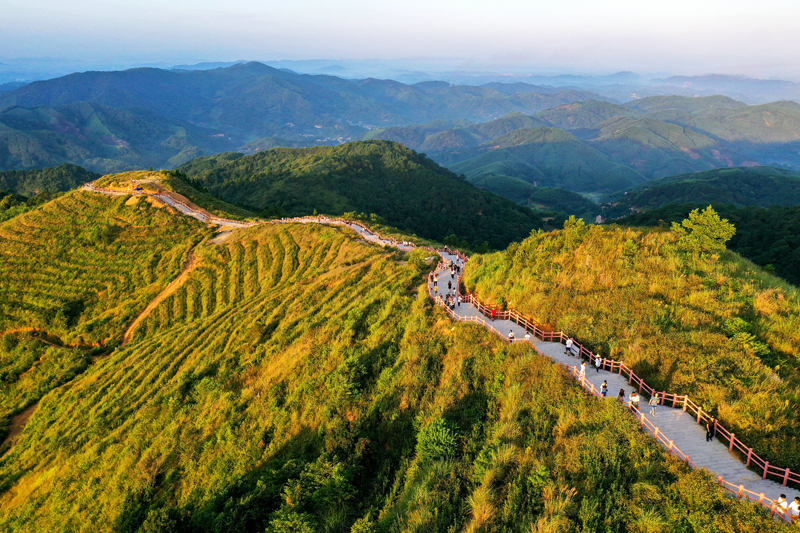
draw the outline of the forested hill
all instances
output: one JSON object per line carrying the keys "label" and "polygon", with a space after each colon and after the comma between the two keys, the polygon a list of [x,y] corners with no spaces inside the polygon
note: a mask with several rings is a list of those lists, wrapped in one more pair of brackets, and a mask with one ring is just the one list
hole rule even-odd
{"label": "forested hill", "polygon": [[226,201],[244,206],[252,211],[297,216],[317,212],[334,215],[347,212],[374,213],[383,218],[389,225],[440,241],[452,235],[475,246],[485,243],[494,248],[501,248],[513,241],[525,238],[532,230],[544,227],[540,216],[529,209],[466,183],[455,174],[400,144],[387,141],[364,141],[336,146],[292,149],[279,148],[243,157],[224,155],[192,161],[178,170],[186,173],[210,193]]}
{"label": "forested hill", "polygon": [[56,167],[26,170],[0,172],[0,191],[6,190],[27,196],[44,192],[64,192],[75,188],[87,182],[97,179],[100,175],[86,170],[79,166],[68,164],[63,164]]}
{"label": "forested hill", "polygon": [[698,203],[717,203],[743,206],[767,207],[775,205],[791,206],[800,204],[800,173],[772,167],[743,167],[717,169],[701,172],[672,176],[650,181],[631,190],[614,202],[613,206],[606,210],[606,216],[614,217],[630,213],[630,209],[639,210],[655,209],[669,204]]}

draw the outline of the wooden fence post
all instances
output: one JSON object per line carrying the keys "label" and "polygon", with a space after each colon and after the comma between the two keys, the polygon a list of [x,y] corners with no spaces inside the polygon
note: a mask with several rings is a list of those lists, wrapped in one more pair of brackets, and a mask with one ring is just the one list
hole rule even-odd
{"label": "wooden fence post", "polygon": [[746,462],[745,466],[748,467],[751,461],[753,450],[752,448],[749,448]]}
{"label": "wooden fence post", "polygon": [[785,470],[785,472],[782,485],[785,486],[787,486],[789,474],[790,472],[789,468],[787,467]]}
{"label": "wooden fence post", "polygon": [[767,477],[769,462],[770,461],[765,461],[764,470],[762,479],[766,479]]}
{"label": "wooden fence post", "polygon": [[[729,447],[729,451],[732,451],[734,445],[735,437],[735,433],[731,432],[730,436]],[[715,423],[715,427],[716,429],[716,425]]]}
{"label": "wooden fence post", "polygon": [[686,395],[684,395],[683,402],[683,411],[686,412],[687,410],[687,406],[688,396]]}

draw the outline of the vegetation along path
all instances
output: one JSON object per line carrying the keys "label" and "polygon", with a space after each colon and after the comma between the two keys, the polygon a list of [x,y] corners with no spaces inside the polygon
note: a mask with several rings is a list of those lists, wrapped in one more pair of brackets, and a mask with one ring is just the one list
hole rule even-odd
{"label": "vegetation along path", "polygon": [[[646,400],[643,396],[640,412],[636,413],[645,429],[655,436],[665,447],[694,466],[706,469],[716,477],[722,486],[744,497],[757,501],[774,510],[776,498],[784,492],[790,501],[800,492],[767,479],[750,470],[722,443],[717,440],[706,442],[705,431],[692,415],[679,408],[657,407],[655,416],[650,414]],[[559,341],[565,336],[558,334],[559,342],[547,342],[532,335],[529,340],[540,353],[567,367],[583,386],[598,392],[603,381],[607,381],[609,391],[606,401],[615,401],[620,390],[624,390],[626,399],[635,388],[619,373],[596,369],[587,364],[585,378],[581,377],[579,369],[582,358],[566,354],[564,345]],[[507,339],[508,332],[513,332],[517,341],[524,341],[526,328],[511,319],[488,320],[480,308],[468,298],[449,312],[454,319],[481,324]],[[331,217],[302,217],[301,218],[274,220],[269,223],[320,223],[330,225],[347,226],[367,241],[408,251],[415,249],[414,243],[384,237],[355,222]],[[442,266],[456,262],[463,266],[466,259],[463,255],[446,250],[432,250],[444,259],[437,269],[435,275],[439,291],[436,302],[443,305],[441,297],[456,293],[459,283],[458,277],[451,277],[450,270]],[[174,193],[167,203],[186,215],[214,224],[231,227],[242,227],[252,225],[209,216],[204,212],[192,209],[192,204]],[[125,343],[131,339],[136,326],[162,300],[177,289],[194,266],[194,256],[190,255],[189,261],[181,274],[157,297],[147,307],[131,325],[125,335]],[[105,194],[121,194],[117,191],[107,191],[88,184],[83,189]],[[446,288],[449,280],[455,286],[449,292]]]}

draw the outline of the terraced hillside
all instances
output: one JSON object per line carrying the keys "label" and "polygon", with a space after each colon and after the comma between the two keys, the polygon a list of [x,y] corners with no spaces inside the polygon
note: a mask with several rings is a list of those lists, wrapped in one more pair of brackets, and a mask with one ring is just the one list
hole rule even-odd
{"label": "terraced hillside", "polygon": [[[703,471],[692,472],[640,433],[636,423],[614,402],[597,403],[571,382],[562,370],[524,346],[509,346],[479,327],[454,324],[427,298],[424,281],[430,267],[422,250],[406,254],[367,244],[350,231],[309,224],[264,224],[195,246],[196,264],[178,289],[159,303],[137,328],[130,343],[98,361],[66,387],[57,388],[43,398],[16,446],[0,458],[0,528],[17,531],[317,531],[640,530],[656,526],[673,531],[778,531],[782,527],[751,506],[726,498]],[[122,209],[126,198],[106,201]]]}
{"label": "terraced hillside", "polygon": [[202,226],[185,217],[177,217],[147,202],[75,192],[0,224],[0,370],[2,377],[0,388],[0,423],[5,433],[13,415],[19,413],[53,388],[69,380],[89,365],[91,356],[111,350],[120,339],[125,326],[180,271],[190,249],[208,234]]}

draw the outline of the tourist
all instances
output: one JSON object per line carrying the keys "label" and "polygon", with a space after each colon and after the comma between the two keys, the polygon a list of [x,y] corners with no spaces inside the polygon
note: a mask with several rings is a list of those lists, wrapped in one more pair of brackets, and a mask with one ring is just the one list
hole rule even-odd
{"label": "tourist", "polygon": [[656,407],[658,406],[659,402],[659,398],[658,393],[654,393],[654,394],[650,399],[648,403],[650,407],[650,411],[649,411],[651,416],[655,416],[656,414]]}
{"label": "tourist", "polygon": [[508,336],[508,338],[509,342],[513,342],[515,338],[514,334],[512,330],[510,330]]}
{"label": "tourist", "polygon": [[573,341],[572,338],[568,338],[565,345],[565,353],[569,355],[571,355],[571,350],[573,345]]}
{"label": "tourist", "polygon": [[788,506],[788,513],[793,523],[798,520],[798,517],[800,517],[800,497],[795,497],[794,501]]}
{"label": "tourist", "polygon": [[452,282],[450,281],[448,281],[448,291],[452,289]]}
{"label": "tourist", "polygon": [[525,342],[529,342],[530,340],[530,333],[526,331],[526,333],[524,337]]}
{"label": "tourist", "polygon": [[496,319],[497,315],[497,311],[496,309],[492,309],[491,314],[491,318],[493,322]]}
{"label": "tourist", "polygon": [[780,511],[781,509],[784,513],[787,511],[788,507],[788,503],[786,499],[786,495],[782,493],[776,502],[776,506]]}
{"label": "tourist", "polygon": [[623,404],[624,404],[625,400],[625,393],[624,389],[620,389],[618,396],[618,401]]}
{"label": "tourist", "polygon": [[586,362],[587,361],[583,361],[581,364],[580,371],[580,376],[585,379]]}
{"label": "tourist", "polygon": [[457,306],[459,306],[459,308],[462,301],[462,299],[461,295],[458,295],[457,298]]}
{"label": "tourist", "polygon": [[639,406],[640,398],[637,392],[635,390],[631,393],[630,398],[630,402],[631,408],[635,408],[638,412]]}
{"label": "tourist", "polygon": [[596,369],[596,373],[599,373],[599,371],[602,366],[603,361],[602,357],[598,355],[598,356],[595,357],[595,361],[594,362]]}
{"label": "tourist", "polygon": [[608,387],[607,380],[604,380],[601,386],[601,393],[604,399],[605,397],[606,399],[608,391]]}
{"label": "tourist", "polygon": [[711,442],[716,435],[716,420],[712,418],[706,424],[707,433],[706,431],[706,441]]}

